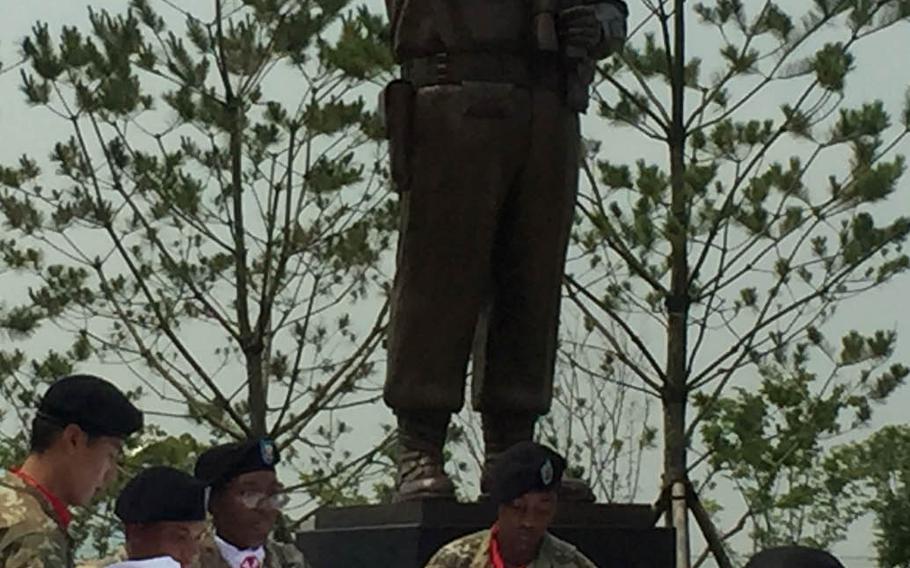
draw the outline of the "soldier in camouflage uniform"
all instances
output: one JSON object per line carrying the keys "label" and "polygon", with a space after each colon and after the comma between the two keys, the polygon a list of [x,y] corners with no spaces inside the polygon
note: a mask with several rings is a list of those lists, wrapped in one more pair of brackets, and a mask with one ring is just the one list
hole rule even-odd
{"label": "soldier in camouflage uniform", "polygon": [[114,479],[123,439],[142,428],[142,415],[117,388],[105,380],[90,375],[75,375],[58,380],[48,389],[39,404],[32,426],[29,455],[21,467],[0,474],[0,566],[7,568],[69,568],[73,566],[73,546],[67,531],[71,517],[69,506],[86,506],[98,491]]}
{"label": "soldier in camouflage uniform", "polygon": [[[280,543],[268,538],[264,546],[264,558],[261,564],[262,568],[308,568],[301,552],[292,544]],[[227,568],[231,566],[223,556],[213,536],[210,532],[203,540],[197,565],[198,568],[208,568],[212,567]],[[240,568],[248,568],[241,561]],[[248,566],[255,566],[253,563]]]}
{"label": "soldier in camouflage uniform", "polygon": [[[453,542],[443,548],[431,559],[426,568],[493,568],[514,565],[510,564],[493,564],[490,558],[491,531],[481,531]],[[519,565],[528,568],[597,568],[594,564],[572,545],[547,533],[542,540],[537,554],[530,563]]]}
{"label": "soldier in camouflage uniform", "polygon": [[565,467],[565,460],[549,448],[533,442],[521,442],[505,451],[492,469],[490,497],[499,505],[497,522],[491,529],[468,535],[444,546],[430,560],[425,568],[501,568],[515,566],[530,568],[596,568],[594,564],[572,545],[553,536],[547,530],[556,513],[557,494]]}
{"label": "soldier in camouflage uniform", "polygon": [[279,543],[269,538],[286,498],[276,476],[275,467],[280,458],[274,443],[267,438],[218,446],[201,454],[195,468],[195,475],[212,487],[209,510],[212,514],[213,529],[203,541],[196,568],[307,568],[302,552],[292,545]]}

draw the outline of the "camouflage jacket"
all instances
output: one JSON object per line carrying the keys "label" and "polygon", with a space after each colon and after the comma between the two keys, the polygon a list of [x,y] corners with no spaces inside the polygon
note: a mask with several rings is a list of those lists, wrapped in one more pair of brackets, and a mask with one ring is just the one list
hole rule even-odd
{"label": "camouflage jacket", "polygon": [[[425,568],[493,568],[489,558],[490,530],[484,530],[458,539],[442,547],[431,559]],[[526,568],[597,568],[594,564],[572,545],[548,533],[544,538],[537,556],[533,562]]]}
{"label": "camouflage jacket", "polygon": [[[301,552],[293,545],[279,543],[270,539],[265,546],[266,553],[262,568],[309,568]],[[194,564],[194,568],[230,568],[226,561],[222,558],[220,551],[215,542],[213,534],[208,533],[201,544],[199,556]]]}
{"label": "camouflage jacket", "polygon": [[4,568],[71,568],[73,564],[73,546],[69,536],[57,521],[52,507],[39,492],[25,483],[18,477],[8,472],[3,472],[0,476],[0,565]]}
{"label": "camouflage jacket", "polygon": [[128,560],[128,555],[125,546],[119,547],[109,555],[103,558],[97,559],[85,559],[76,561],[76,568],[106,568],[112,565]]}

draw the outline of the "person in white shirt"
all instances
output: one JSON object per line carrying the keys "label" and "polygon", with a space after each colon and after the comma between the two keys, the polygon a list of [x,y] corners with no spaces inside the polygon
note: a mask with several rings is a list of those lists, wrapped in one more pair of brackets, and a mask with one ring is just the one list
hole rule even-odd
{"label": "person in white shirt", "polygon": [[208,489],[205,483],[188,474],[167,466],[157,466],[146,469],[128,482],[118,497],[115,508],[115,514],[125,526],[127,560],[111,564],[108,568],[190,568],[199,552],[200,538],[204,535],[208,495]]}

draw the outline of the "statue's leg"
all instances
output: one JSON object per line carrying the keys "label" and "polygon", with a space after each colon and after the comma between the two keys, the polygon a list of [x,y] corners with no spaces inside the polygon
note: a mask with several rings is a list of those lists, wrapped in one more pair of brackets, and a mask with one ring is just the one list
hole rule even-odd
{"label": "statue's leg", "polygon": [[491,477],[492,471],[502,453],[516,443],[533,439],[535,425],[538,415],[533,413],[497,412],[486,411],[482,415],[482,421],[485,458],[481,478],[480,487],[482,496],[488,495],[490,491]]}
{"label": "statue's leg", "polygon": [[[400,500],[454,496],[452,485],[443,470],[442,450],[449,417],[463,406],[465,377],[479,309],[489,289],[491,251],[497,217],[511,178],[517,174],[521,151],[508,145],[512,114],[495,115],[496,100],[505,94],[471,92],[466,95],[464,86],[439,86],[420,90],[416,97],[414,141],[410,188],[402,197],[402,223],[399,238],[398,263],[391,301],[391,324],[388,337],[388,366],[384,398],[397,415],[399,432],[399,481],[398,496]],[[484,103],[493,116],[471,116],[472,97]]]}
{"label": "statue's leg", "polygon": [[[496,239],[493,258],[494,293],[480,320],[474,359],[474,406],[483,412],[486,461],[481,485],[486,487],[490,470],[499,453],[514,443],[533,437],[533,423],[528,420],[549,412],[552,397],[562,285],[567,247],[572,225],[578,182],[580,137],[577,114],[568,109],[556,93],[542,90],[535,92],[531,142],[522,174],[507,198]],[[499,416],[513,416],[514,427]]]}

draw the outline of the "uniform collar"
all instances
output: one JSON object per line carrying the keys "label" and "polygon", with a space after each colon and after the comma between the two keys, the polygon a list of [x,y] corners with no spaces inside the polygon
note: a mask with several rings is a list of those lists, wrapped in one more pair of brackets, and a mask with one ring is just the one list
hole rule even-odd
{"label": "uniform collar", "polygon": [[214,540],[222,558],[226,561],[230,568],[241,568],[244,560],[251,556],[255,556],[259,561],[260,565],[264,565],[265,554],[265,550],[264,546],[247,549],[240,549],[220,537],[215,533]]}
{"label": "uniform collar", "polygon": [[[498,541],[498,525],[494,524],[490,531],[489,540],[489,548],[488,546],[490,564],[491,564],[493,568],[506,568],[506,564],[502,558],[500,548]],[[526,566],[521,568],[528,568]]]}
{"label": "uniform collar", "polygon": [[27,485],[31,487],[41,494],[50,505],[55,513],[57,521],[64,531],[67,531],[68,527],[72,520],[72,515],[67,506],[63,501],[31,476],[19,468],[11,469],[10,473],[14,475]]}
{"label": "uniform collar", "polygon": [[149,559],[137,560],[126,560],[111,565],[107,568],[181,568],[181,564],[169,556],[163,556]]}

